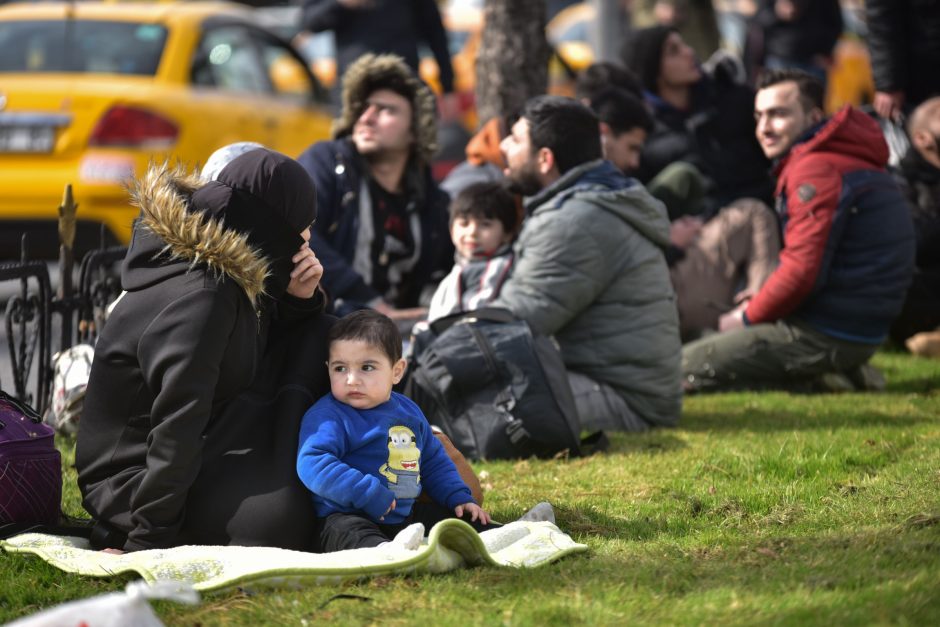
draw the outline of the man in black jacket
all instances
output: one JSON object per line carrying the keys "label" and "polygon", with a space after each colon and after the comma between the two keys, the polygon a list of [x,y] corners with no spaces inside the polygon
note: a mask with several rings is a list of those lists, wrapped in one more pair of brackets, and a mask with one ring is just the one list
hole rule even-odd
{"label": "man in black jacket", "polygon": [[395,318],[421,317],[414,309],[422,304],[422,292],[431,290],[453,265],[453,247],[448,233],[447,196],[432,180],[428,164],[436,149],[435,101],[429,89],[417,79],[400,57],[389,55],[366,55],[351,66],[344,77],[343,104],[340,116],[333,124],[333,140],[317,142],[297,158],[316,184],[319,213],[310,241],[325,269],[323,284],[341,315],[357,308],[371,307]]}
{"label": "man in black jacket", "polygon": [[343,76],[348,68],[362,55],[368,53],[386,53],[401,56],[414,72],[418,72],[418,41],[424,41],[433,53],[439,69],[440,82],[444,93],[452,93],[454,76],[451,62],[446,32],[435,0],[306,0],[303,7],[302,26],[312,32],[332,30],[335,37],[337,76]]}
{"label": "man in black jacket", "polygon": [[940,95],[940,74],[936,71],[940,63],[940,3],[935,0],[867,0],[865,4],[866,20],[869,30],[868,41],[876,90],[873,106],[882,117],[895,118],[902,110],[908,112],[931,96]]}
{"label": "man in black jacket", "polygon": [[761,0],[755,21],[763,30],[763,66],[773,69],[792,68],[800,69],[812,75],[825,85],[833,50],[843,30],[843,22],[839,0]]}

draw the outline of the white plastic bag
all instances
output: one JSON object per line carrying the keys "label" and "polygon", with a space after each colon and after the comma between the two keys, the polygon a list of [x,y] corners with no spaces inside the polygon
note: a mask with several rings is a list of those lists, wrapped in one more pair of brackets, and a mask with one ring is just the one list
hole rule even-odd
{"label": "white plastic bag", "polygon": [[904,127],[904,119],[890,120],[879,117],[878,122],[882,129],[887,144],[889,148],[889,160],[888,165],[892,168],[898,168],[901,160],[907,153],[910,148],[910,141]]}
{"label": "white plastic bag", "polygon": [[128,584],[123,592],[109,593],[82,600],[65,603],[10,623],[6,627],[73,627],[77,625],[85,625],[89,627],[162,627],[163,624],[150,607],[147,599],[164,599],[192,605],[199,603],[199,595],[190,585],[174,581],[158,581],[151,585],[141,579]]}
{"label": "white plastic bag", "polygon": [[61,433],[73,434],[77,432],[86,389],[90,374],[94,353],[93,347],[88,344],[78,344],[53,355],[53,379],[51,403],[47,412],[45,422]]}

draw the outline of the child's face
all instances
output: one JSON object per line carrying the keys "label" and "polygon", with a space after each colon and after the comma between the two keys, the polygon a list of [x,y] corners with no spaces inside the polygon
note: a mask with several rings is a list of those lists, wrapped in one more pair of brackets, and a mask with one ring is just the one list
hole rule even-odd
{"label": "child's face", "polygon": [[357,409],[371,409],[389,400],[393,386],[400,381],[404,373],[406,364],[403,358],[393,364],[385,353],[379,348],[367,342],[359,340],[336,340],[330,346],[328,366],[332,393],[337,400]]}
{"label": "child's face", "polygon": [[502,246],[510,241],[510,235],[506,233],[501,221],[494,218],[478,218],[466,216],[459,216],[453,220],[451,227],[452,240],[459,255],[466,258],[483,257],[493,254]]}

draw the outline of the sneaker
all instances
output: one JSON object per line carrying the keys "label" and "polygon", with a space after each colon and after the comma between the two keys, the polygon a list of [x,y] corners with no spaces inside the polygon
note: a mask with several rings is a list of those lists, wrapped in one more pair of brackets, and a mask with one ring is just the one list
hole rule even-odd
{"label": "sneaker", "polygon": [[422,523],[413,523],[398,533],[391,542],[392,545],[412,551],[418,550],[422,543],[424,536],[425,528]]}
{"label": "sneaker", "polygon": [[860,390],[880,392],[885,390],[886,384],[884,376],[879,370],[869,363],[865,363],[845,373],[854,385],[856,389]]}
{"label": "sneaker", "polygon": [[840,393],[855,392],[856,388],[852,381],[847,375],[840,372],[826,372],[815,377],[813,381],[813,390],[826,393]]}
{"label": "sneaker", "polygon": [[550,522],[554,524],[556,522],[553,508],[549,502],[540,502],[529,510],[521,517],[518,519],[519,521],[536,522]]}

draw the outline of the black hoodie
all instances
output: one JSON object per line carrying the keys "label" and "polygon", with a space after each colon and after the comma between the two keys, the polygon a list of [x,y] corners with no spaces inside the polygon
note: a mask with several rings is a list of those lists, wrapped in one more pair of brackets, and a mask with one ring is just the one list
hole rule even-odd
{"label": "black hoodie", "polygon": [[[165,167],[154,167],[135,185],[134,200],[142,209],[121,277],[126,292],[118,302],[97,344],[76,451],[78,481],[86,510],[130,551],[185,543],[256,544],[308,548],[313,515],[308,498],[293,469],[298,423],[307,405],[327,390],[321,294],[305,302],[284,294],[291,269],[290,259],[302,243],[299,232],[315,218],[315,192],[308,176],[296,162],[265,149],[243,154],[223,170],[217,182],[206,184]],[[320,367],[286,367],[284,344],[296,349]],[[294,394],[279,398],[287,374]],[[255,520],[243,524],[248,511]]]}

